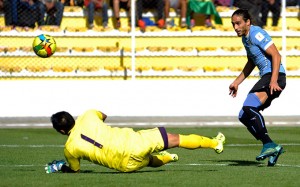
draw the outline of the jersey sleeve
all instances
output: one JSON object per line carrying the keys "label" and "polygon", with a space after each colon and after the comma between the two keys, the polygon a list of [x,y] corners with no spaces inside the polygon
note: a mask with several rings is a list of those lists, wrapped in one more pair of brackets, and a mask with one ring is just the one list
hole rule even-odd
{"label": "jersey sleeve", "polygon": [[104,121],[104,117],[102,113],[103,112],[97,111],[96,112],[96,113],[100,120],[101,119],[103,121]]}
{"label": "jersey sleeve", "polygon": [[269,48],[268,47],[272,45],[273,43],[272,39],[268,33],[261,29],[262,30],[257,30],[251,34],[253,34],[252,40],[252,44],[253,43],[258,46],[265,51]]}
{"label": "jersey sleeve", "polygon": [[67,161],[69,165],[69,169],[70,168],[74,171],[76,172],[80,170],[80,160],[76,158],[73,157],[65,147],[64,152],[64,154]]}
{"label": "jersey sleeve", "polygon": [[104,117],[102,113],[102,112],[99,111],[94,109],[91,109],[87,111],[84,115],[86,115],[95,116],[95,115],[102,121],[104,121]]}

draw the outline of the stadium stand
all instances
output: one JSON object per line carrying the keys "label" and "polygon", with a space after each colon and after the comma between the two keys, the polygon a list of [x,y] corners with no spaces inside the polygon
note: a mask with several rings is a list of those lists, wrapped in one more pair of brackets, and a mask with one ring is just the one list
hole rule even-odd
{"label": "stadium stand", "polygon": [[[122,27],[118,30],[114,29],[111,8],[109,10],[109,19],[108,28],[102,28],[101,16],[95,18],[95,27],[91,30],[87,30],[87,20],[84,7],[66,6],[64,10],[64,16],[60,27],[45,26],[27,30],[18,27],[14,29],[4,26],[4,15],[0,14],[0,71],[0,78],[38,78],[45,77],[49,78],[66,77],[76,78],[97,77],[112,77],[124,79],[130,77],[132,70],[131,58],[132,38],[126,12],[121,9],[120,18]],[[163,30],[155,26],[149,26],[144,34],[137,27],[135,31],[135,70],[137,78],[150,78],[196,77],[219,76],[224,77],[237,75],[244,65],[245,53],[242,44],[231,27],[230,17],[235,8],[224,7],[218,6],[217,10],[224,24],[213,29],[198,25],[190,29],[177,26]],[[287,11],[286,52],[286,66],[293,76],[300,76],[300,22],[297,18],[299,7],[287,7]],[[31,46],[34,37],[42,33],[49,34],[54,37],[58,46],[55,55],[49,58],[40,58],[35,55]],[[276,45],[282,51],[282,18],[276,28],[269,25],[265,28],[271,34]],[[179,24],[180,15],[172,9],[169,15]],[[154,20],[154,12],[144,12],[143,16]]]}

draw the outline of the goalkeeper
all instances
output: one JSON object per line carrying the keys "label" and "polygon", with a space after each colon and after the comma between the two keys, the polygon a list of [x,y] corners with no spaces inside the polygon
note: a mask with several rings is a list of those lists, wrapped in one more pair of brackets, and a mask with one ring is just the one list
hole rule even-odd
{"label": "goalkeeper", "polygon": [[107,116],[101,112],[94,110],[89,110],[75,120],[68,112],[62,111],[52,115],[51,120],[54,129],[64,135],[68,136],[64,149],[64,153],[67,163],[63,160],[50,162],[45,169],[47,173],[60,172],[74,173],[80,171],[80,159],[84,159],[103,166],[123,172],[134,172],[147,166],[152,167],[158,167],[168,163],[179,160],[177,154],[170,154],[164,150],[176,147],[180,147],[188,149],[205,148],[212,148],[218,153],[223,152],[223,145],[225,141],[225,136],[220,132],[215,138],[209,138],[195,134],[185,135],[167,133],[165,128],[161,127],[145,130],[135,131],[131,128],[124,128],[112,127],[104,123]]}

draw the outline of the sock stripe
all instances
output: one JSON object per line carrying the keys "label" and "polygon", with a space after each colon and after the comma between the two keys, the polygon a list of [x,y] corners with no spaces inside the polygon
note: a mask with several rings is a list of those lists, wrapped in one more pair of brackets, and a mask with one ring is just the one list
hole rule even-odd
{"label": "sock stripe", "polygon": [[250,111],[251,111],[257,115],[257,117],[258,115],[261,122],[262,127],[265,128],[264,121],[262,119],[260,114],[255,111],[251,108],[250,107]]}

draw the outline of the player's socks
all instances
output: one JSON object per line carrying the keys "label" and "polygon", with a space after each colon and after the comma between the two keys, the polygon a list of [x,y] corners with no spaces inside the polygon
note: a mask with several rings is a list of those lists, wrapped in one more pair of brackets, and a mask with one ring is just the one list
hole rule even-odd
{"label": "player's socks", "polygon": [[265,125],[264,117],[262,115],[259,111],[259,107],[261,106],[261,103],[258,97],[253,93],[249,93],[243,105],[243,107],[239,114],[239,120],[246,126],[249,131],[256,139],[261,140],[263,144],[266,144],[272,142],[272,141],[268,134],[267,129]]}
{"label": "player's socks", "polygon": [[209,138],[202,136],[194,134],[189,134],[191,135],[179,135],[180,140],[179,147],[180,147],[188,149],[205,148],[213,148],[213,149],[218,145],[218,141],[214,139]]}
{"label": "player's socks", "polygon": [[250,124],[252,125],[251,128],[255,129],[255,134],[257,139],[262,141],[263,144],[269,143],[273,142],[272,141],[268,134],[267,127],[266,129],[264,118],[258,110],[257,108],[248,106],[244,106],[243,109],[248,117],[249,121],[251,121]]}
{"label": "player's socks", "polygon": [[170,154],[166,155],[152,155],[152,158],[149,164],[149,166],[154,167],[159,167],[168,163],[172,161],[173,161],[173,159]]}

